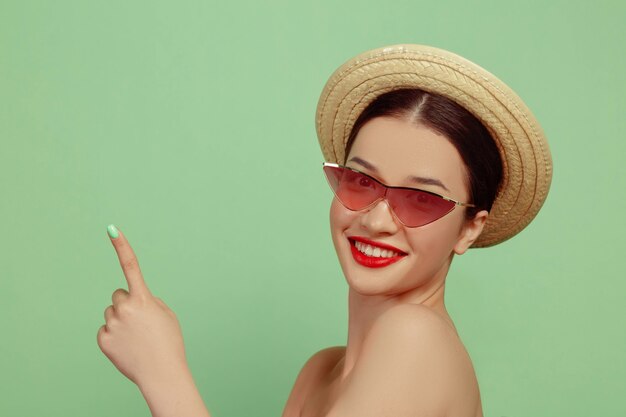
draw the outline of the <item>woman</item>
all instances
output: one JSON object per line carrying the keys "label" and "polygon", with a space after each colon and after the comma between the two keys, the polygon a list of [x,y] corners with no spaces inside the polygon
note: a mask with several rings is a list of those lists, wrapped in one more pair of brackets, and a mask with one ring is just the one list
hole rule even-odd
{"label": "woman", "polygon": [[[483,416],[480,395],[472,363],[444,306],[445,279],[452,259],[469,248],[494,245],[515,235],[533,219],[545,199],[551,179],[551,159],[545,138],[529,110],[511,90],[485,70],[447,51],[416,45],[399,45],[366,52],[348,61],[331,76],[320,98],[317,113],[317,132],[325,159],[324,172],[335,195],[330,212],[331,236],[349,287],[349,325],[347,346],[324,349],[311,357],[300,371],[284,410],[283,417],[310,416],[344,417],[391,416]],[[144,283],[135,257],[124,237],[113,229],[110,234],[129,284],[129,292],[118,290],[113,294],[113,304],[105,312],[106,325],[98,332],[98,344],[114,364],[139,386],[155,416],[208,415],[187,368],[182,339],[176,318],[163,302],[153,297]]]}

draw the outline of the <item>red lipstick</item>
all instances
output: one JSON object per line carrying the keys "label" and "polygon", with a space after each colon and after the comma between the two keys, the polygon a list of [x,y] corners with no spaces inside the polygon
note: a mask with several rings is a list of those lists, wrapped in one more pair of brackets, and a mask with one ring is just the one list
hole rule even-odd
{"label": "red lipstick", "polygon": [[[384,244],[360,237],[349,237],[352,255],[356,262],[366,267],[373,268],[379,268],[387,266],[396,262],[403,258],[407,254],[400,250],[390,245]],[[366,255],[358,250],[355,245],[355,241],[357,241],[377,247],[397,252],[399,255],[391,257],[375,257]]]}

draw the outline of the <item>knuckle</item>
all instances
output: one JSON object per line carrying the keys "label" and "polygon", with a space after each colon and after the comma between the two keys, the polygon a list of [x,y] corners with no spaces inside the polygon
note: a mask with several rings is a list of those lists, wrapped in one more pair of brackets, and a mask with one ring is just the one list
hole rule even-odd
{"label": "knuckle", "polygon": [[116,306],[115,310],[118,316],[122,318],[125,317],[131,316],[134,310],[133,306],[128,302],[123,302]]}
{"label": "knuckle", "polygon": [[125,295],[127,294],[127,291],[125,289],[119,288],[113,292],[113,294],[114,296]]}
{"label": "knuckle", "polygon": [[109,332],[113,331],[119,327],[119,320],[118,318],[113,316],[114,317],[111,317],[106,320],[106,326],[107,332]]}
{"label": "knuckle", "polygon": [[108,338],[107,326],[106,325],[102,325],[99,329],[97,333],[97,342],[101,349],[107,344]]}
{"label": "knuckle", "polygon": [[125,289],[119,288],[113,292],[112,296],[112,300],[115,305],[118,301],[119,302],[128,296],[128,293]]}
{"label": "knuckle", "polygon": [[136,270],[138,267],[138,263],[136,258],[135,257],[131,257],[122,261],[122,268],[125,270]]}
{"label": "knuckle", "polygon": [[155,297],[156,302],[171,316],[174,317],[176,317],[176,315],[173,310],[169,308],[169,307],[161,298]]}

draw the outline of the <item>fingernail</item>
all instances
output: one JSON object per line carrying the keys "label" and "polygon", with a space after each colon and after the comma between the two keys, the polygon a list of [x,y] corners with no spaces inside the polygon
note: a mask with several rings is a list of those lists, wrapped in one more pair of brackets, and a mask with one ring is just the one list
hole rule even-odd
{"label": "fingernail", "polygon": [[113,239],[117,238],[119,236],[119,232],[115,225],[111,224],[107,226],[107,232],[109,236]]}

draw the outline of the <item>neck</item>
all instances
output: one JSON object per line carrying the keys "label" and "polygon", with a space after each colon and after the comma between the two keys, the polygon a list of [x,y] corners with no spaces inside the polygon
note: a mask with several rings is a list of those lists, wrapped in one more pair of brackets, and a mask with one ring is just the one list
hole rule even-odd
{"label": "neck", "polygon": [[434,280],[425,288],[420,287],[399,295],[380,295],[372,296],[359,294],[350,287],[348,297],[349,310],[348,331],[348,340],[344,359],[340,363],[342,367],[341,378],[343,379],[350,374],[362,349],[363,343],[375,321],[386,311],[395,306],[405,304],[417,304],[429,307],[444,318],[454,329],[454,325],[444,305],[445,276],[447,272],[447,268],[441,279]]}

